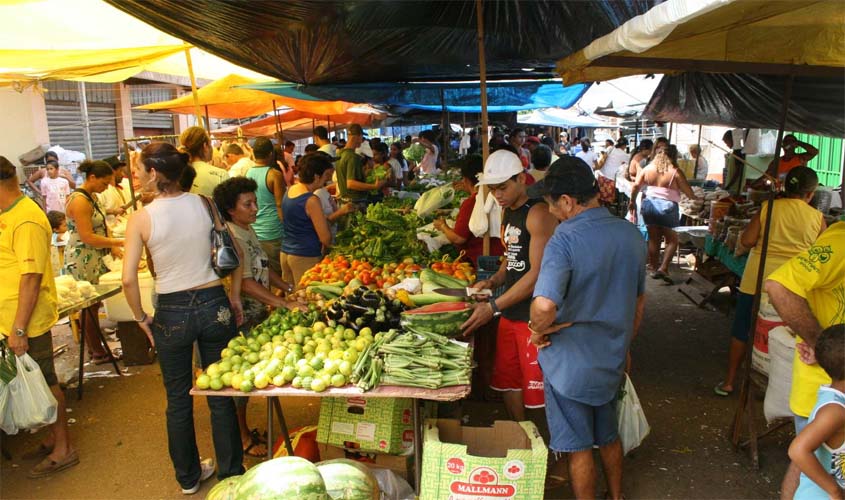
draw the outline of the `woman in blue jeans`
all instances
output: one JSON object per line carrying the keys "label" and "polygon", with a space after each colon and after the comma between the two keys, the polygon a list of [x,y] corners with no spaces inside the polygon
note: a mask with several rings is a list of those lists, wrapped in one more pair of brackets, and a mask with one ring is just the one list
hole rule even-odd
{"label": "woman in blue jeans", "polygon": [[[220,360],[221,351],[236,334],[243,315],[240,299],[241,270],[234,273],[229,297],[210,263],[212,221],[203,200],[197,195],[184,192],[180,186],[180,179],[190,173],[189,157],[168,143],[153,143],[143,149],[140,158],[139,178],[145,191],[158,191],[157,199],[131,216],[127,226],[123,280],[124,292],[135,319],[156,347],[168,402],[166,413],[169,451],[182,492],[187,495],[197,493],[201,482],[214,473],[214,460],[200,460],[194,429],[192,398],[189,393],[193,382],[192,356],[194,341],[198,344],[203,367]],[[219,479],[244,473],[243,454],[234,402],[231,397],[207,397]],[[151,317],[142,308],[136,270],[145,244],[155,265],[157,302],[155,316]]]}

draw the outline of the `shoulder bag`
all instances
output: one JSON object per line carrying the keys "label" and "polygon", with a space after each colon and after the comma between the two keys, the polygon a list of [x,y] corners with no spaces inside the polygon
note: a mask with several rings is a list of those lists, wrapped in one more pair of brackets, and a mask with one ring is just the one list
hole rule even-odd
{"label": "shoulder bag", "polygon": [[215,203],[205,196],[199,195],[205,204],[212,222],[211,241],[211,264],[214,271],[221,279],[225,277],[240,266],[240,259],[227,226],[220,221],[219,213]]}

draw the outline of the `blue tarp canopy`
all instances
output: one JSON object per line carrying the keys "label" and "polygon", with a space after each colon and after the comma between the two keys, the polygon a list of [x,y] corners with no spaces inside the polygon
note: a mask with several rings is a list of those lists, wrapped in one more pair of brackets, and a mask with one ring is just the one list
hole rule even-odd
{"label": "blue tarp canopy", "polygon": [[[451,112],[481,113],[481,96],[479,82],[474,82],[412,83],[372,83],[305,86],[286,82],[270,82],[246,85],[246,88],[256,89],[296,99],[342,101],[366,103],[377,105],[398,106],[420,110],[441,111],[445,102],[446,109]],[[557,80],[539,81],[507,81],[487,82],[488,112],[509,112],[553,107],[568,108],[580,99],[589,86],[584,84],[564,86]]]}
{"label": "blue tarp canopy", "polygon": [[523,115],[519,115],[517,119],[519,123],[567,128],[596,128],[608,127],[612,126],[601,120],[595,118],[587,114],[582,114],[574,109],[569,109],[550,108],[534,110],[529,114]]}

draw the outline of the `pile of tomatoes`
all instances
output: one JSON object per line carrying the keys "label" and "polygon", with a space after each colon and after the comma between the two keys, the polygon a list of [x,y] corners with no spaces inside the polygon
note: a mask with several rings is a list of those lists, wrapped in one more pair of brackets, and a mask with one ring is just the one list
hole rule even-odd
{"label": "pile of tomatoes", "polygon": [[420,272],[422,267],[409,257],[400,263],[392,263],[381,266],[374,266],[365,260],[349,260],[344,256],[340,255],[333,258],[326,257],[318,264],[304,274],[299,286],[305,286],[313,282],[332,283],[343,282],[347,284],[356,279],[366,286],[374,285],[380,289],[392,286],[406,278],[411,277]]}
{"label": "pile of tomatoes", "polygon": [[467,262],[456,259],[455,261],[450,262],[446,260],[435,262],[430,265],[431,269],[439,273],[454,277],[455,278],[469,282],[471,284],[475,282],[476,276],[472,264]]}

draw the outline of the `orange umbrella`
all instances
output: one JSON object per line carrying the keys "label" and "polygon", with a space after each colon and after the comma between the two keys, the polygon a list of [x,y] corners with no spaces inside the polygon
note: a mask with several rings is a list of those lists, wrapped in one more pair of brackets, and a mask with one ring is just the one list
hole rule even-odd
{"label": "orange umbrella", "polygon": [[[325,116],[344,113],[355,104],[341,101],[314,101],[288,98],[257,90],[236,88],[240,85],[259,83],[254,79],[232,74],[208,84],[197,91],[200,106],[207,116],[215,118],[244,118],[269,113],[279,106],[285,106],[295,109]],[[194,99],[190,93],[175,99],[139,106],[135,109],[158,111],[166,111],[182,114],[195,114]]]}

